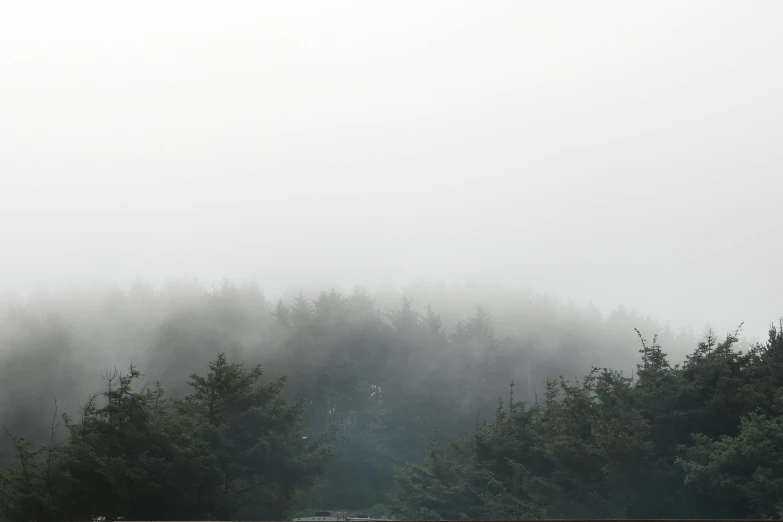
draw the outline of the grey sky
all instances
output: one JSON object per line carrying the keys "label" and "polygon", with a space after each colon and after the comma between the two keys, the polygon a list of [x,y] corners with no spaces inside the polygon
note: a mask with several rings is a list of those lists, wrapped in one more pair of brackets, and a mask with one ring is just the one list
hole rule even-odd
{"label": "grey sky", "polygon": [[0,287],[23,288],[100,280],[125,283],[138,275],[156,282],[168,276],[195,276],[204,281],[254,278],[265,288],[320,281],[350,284],[417,279],[501,281],[600,305],[605,311],[621,303],[675,324],[711,322],[724,329],[744,319],[755,335],[783,311],[783,278],[779,269],[783,243],[783,147],[782,2],[174,2],[6,2],[0,16]]}

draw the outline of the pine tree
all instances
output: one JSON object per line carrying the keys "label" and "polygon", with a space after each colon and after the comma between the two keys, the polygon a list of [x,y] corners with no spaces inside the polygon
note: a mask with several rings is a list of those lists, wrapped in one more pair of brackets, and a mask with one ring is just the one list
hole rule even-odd
{"label": "pine tree", "polygon": [[403,296],[402,303],[402,307],[398,310],[393,310],[389,312],[389,318],[393,328],[399,334],[404,334],[409,335],[415,333],[419,325],[420,319],[420,315],[413,308],[412,301]]}
{"label": "pine tree", "polygon": [[312,323],[313,319],[313,310],[309,300],[300,292],[298,296],[293,300],[290,312],[290,319],[294,328],[301,328]]}
{"label": "pine tree", "polygon": [[278,300],[275,311],[271,313],[275,316],[275,323],[278,328],[285,330],[287,330],[291,327],[292,323],[290,315],[290,312],[288,308],[282,300]]}

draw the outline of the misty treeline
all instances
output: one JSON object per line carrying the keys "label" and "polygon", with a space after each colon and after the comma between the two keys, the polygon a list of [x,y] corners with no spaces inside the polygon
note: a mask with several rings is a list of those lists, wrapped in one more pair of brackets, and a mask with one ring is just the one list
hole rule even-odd
{"label": "misty treeline", "polygon": [[[692,332],[678,332],[622,309],[603,317],[594,306],[581,307],[528,293],[489,287],[409,286],[402,291],[312,292],[269,301],[257,286],[226,283],[214,289],[179,280],[159,289],[139,281],[125,291],[43,293],[5,301],[0,333],[0,417],[5,431],[0,479],[0,514],[8,520],[64,520],[99,516],[132,519],[282,519],[302,509],[368,509],[402,518],[505,518],[615,516],[777,516],[780,471],[776,435],[783,401],[778,401],[780,334],[775,328],[764,346],[741,346],[734,333],[719,343],[712,332],[697,346]],[[659,333],[653,342],[643,341],[641,363],[636,330]],[[670,363],[661,346],[683,365]]]}
{"label": "misty treeline", "polygon": [[132,366],[124,373],[117,371],[104,374],[106,385],[102,394],[89,397],[75,421],[67,413],[61,418],[70,435],[65,443],[55,441],[56,411],[50,429],[50,441],[34,448],[28,440],[9,434],[19,465],[0,473],[0,512],[7,521],[123,519],[140,520],[180,520],[283,519],[322,471],[330,453],[330,431],[304,438],[300,434],[303,400],[291,404],[280,396],[285,378],[260,385],[261,366],[248,369],[228,362],[223,353],[209,364],[209,372],[204,375],[193,374],[188,382],[191,390],[184,398],[168,401],[161,386],[133,390],[142,374]]}
{"label": "misty treeline", "polygon": [[611,369],[594,369],[581,380],[550,379],[542,398],[533,402],[516,401],[512,385],[506,401],[499,399],[493,419],[477,422],[473,435],[445,445],[433,436],[424,462],[400,468],[396,471],[397,487],[390,509],[401,518],[434,519],[631,518],[760,519],[783,519],[783,324],[770,328],[768,341],[745,352],[736,349],[737,334],[731,334],[721,341],[710,334],[681,365],[672,365],[656,338],[651,343],[641,338],[641,361],[633,379]]}

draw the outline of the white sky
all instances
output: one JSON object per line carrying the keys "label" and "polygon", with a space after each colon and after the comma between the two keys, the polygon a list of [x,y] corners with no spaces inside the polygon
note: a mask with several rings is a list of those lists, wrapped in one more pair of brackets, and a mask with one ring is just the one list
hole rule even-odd
{"label": "white sky", "polygon": [[621,303],[675,324],[711,322],[726,329],[744,319],[756,335],[783,312],[783,211],[783,72],[783,2],[697,1],[601,2],[366,2],[85,2],[4,2],[0,17],[0,288],[23,288],[100,280],[124,283],[138,276],[154,281],[170,276],[194,276],[204,281],[254,278],[265,288],[323,280],[343,284],[417,279],[502,281],[601,305],[605,311]]}

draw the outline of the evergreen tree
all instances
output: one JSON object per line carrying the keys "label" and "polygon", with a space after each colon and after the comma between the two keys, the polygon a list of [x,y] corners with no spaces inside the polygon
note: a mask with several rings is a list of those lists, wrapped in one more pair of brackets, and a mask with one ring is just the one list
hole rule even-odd
{"label": "evergreen tree", "polygon": [[402,302],[402,307],[398,310],[392,310],[389,314],[389,318],[392,326],[398,334],[407,335],[411,335],[415,333],[419,326],[420,316],[413,308],[412,304],[412,300],[403,297]]}
{"label": "evergreen tree", "polygon": [[78,423],[64,416],[71,435],[66,444],[53,441],[35,450],[23,439],[14,439],[19,467],[0,472],[0,520],[89,520],[95,518],[136,520],[285,519],[322,472],[331,453],[331,432],[305,436],[300,427],[303,414],[303,400],[290,404],[280,397],[285,378],[261,384],[261,366],[248,369],[240,364],[229,364],[224,354],[219,355],[206,375],[191,375],[192,394],[169,405],[160,386],[134,392],[133,385],[142,375],[132,365],[128,373],[107,372],[104,392],[87,400]]}
{"label": "evergreen tree", "polygon": [[290,312],[290,317],[292,325],[296,328],[300,328],[311,324],[313,317],[313,311],[309,300],[300,292],[298,296],[293,300]]}
{"label": "evergreen tree", "polygon": [[271,313],[275,316],[275,323],[278,328],[287,331],[291,327],[292,323],[289,309],[284,303],[282,300],[278,300],[275,311]]}

